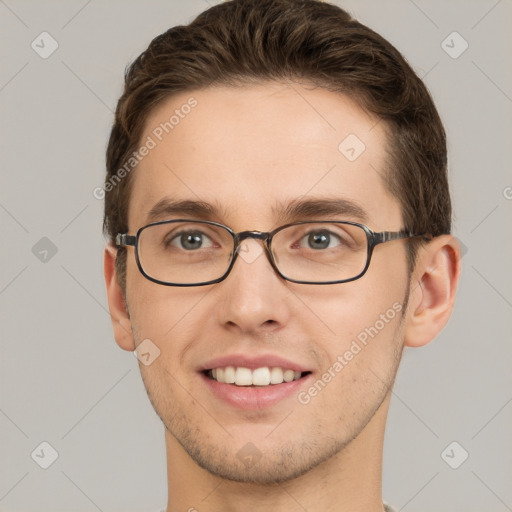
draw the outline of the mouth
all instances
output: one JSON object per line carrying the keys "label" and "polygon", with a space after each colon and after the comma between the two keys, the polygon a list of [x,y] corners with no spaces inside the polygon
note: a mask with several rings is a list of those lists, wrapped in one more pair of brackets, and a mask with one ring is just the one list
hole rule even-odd
{"label": "mouth", "polygon": [[208,394],[217,398],[219,404],[240,410],[268,410],[272,415],[273,407],[287,400],[292,400],[301,390],[310,384],[314,377],[312,368],[303,362],[294,361],[276,354],[266,353],[254,354],[244,354],[240,352],[222,355],[206,361],[197,369]]}
{"label": "mouth", "polygon": [[253,369],[241,366],[225,366],[204,370],[203,373],[208,379],[224,384],[241,387],[270,387],[299,380],[308,376],[312,372],[308,371],[302,372],[287,368],[276,366],[271,367],[265,366]]}

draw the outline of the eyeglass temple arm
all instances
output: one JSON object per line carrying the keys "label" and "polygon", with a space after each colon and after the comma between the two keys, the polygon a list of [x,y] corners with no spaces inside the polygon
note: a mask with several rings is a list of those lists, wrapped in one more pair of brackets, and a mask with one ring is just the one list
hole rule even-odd
{"label": "eyeglass temple arm", "polygon": [[389,231],[385,231],[383,232],[375,233],[374,243],[377,244],[383,243],[394,240],[410,238],[421,237],[425,241],[429,241],[433,239],[430,235],[420,234],[416,234],[406,231],[399,231],[395,232]]}
{"label": "eyeglass temple arm", "polygon": [[135,246],[136,244],[136,236],[125,234],[118,233],[116,236],[115,241],[116,246]]}

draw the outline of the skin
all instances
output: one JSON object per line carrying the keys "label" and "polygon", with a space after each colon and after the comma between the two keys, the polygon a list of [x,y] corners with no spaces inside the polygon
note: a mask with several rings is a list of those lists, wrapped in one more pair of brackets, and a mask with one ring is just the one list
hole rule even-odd
{"label": "skin", "polygon": [[[167,512],[182,510],[221,511],[382,511],[381,482],[383,437],[391,392],[403,346],[421,346],[431,341],[444,326],[452,312],[460,269],[459,247],[453,236],[439,236],[420,250],[413,275],[408,275],[404,240],[376,246],[368,273],[354,282],[326,286],[297,284],[279,278],[257,246],[261,241],[250,241],[247,247],[258,257],[249,262],[239,258],[227,279],[214,285],[185,288],[160,286],[144,278],[136,266],[133,248],[128,248],[126,302],[117,281],[114,264],[116,249],[109,244],[105,251],[105,272],[110,310],[117,344],[125,350],[132,350],[147,337],[160,349],[160,355],[151,365],[139,365],[149,398],[166,427],[169,499]],[[222,208],[213,219],[234,229],[270,231],[286,222],[273,214],[273,206],[300,198],[347,198],[366,211],[366,224],[375,231],[398,230],[403,226],[398,200],[388,192],[381,177],[386,165],[385,126],[342,95],[301,85],[270,82],[238,88],[219,87],[181,93],[160,104],[148,117],[144,139],[192,96],[199,103],[140,163],[135,172],[129,211],[130,235],[148,223],[148,211],[164,197],[220,203]],[[279,355],[312,369],[314,379],[303,386],[306,391],[350,346],[357,335],[376,322],[395,303],[403,308],[308,404],[300,404],[295,393],[274,406],[244,411],[217,398],[204,384],[196,368],[212,357],[235,353]],[[367,149],[352,163],[338,149],[338,145],[350,133],[363,140]],[[261,455],[255,463],[245,465],[238,452],[250,441]],[[330,216],[332,220],[360,220],[350,217]]]}

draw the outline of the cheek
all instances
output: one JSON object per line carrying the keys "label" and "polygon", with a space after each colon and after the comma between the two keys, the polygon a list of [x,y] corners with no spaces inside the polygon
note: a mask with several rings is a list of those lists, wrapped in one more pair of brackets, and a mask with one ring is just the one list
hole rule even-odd
{"label": "cheek", "polygon": [[377,408],[392,385],[400,358],[403,341],[402,326],[403,307],[401,293],[390,293],[385,297],[381,290],[362,294],[360,289],[358,294],[346,295],[337,308],[326,302],[326,314],[324,319],[334,334],[322,340],[322,369],[312,387],[305,391],[306,399],[318,396],[315,405],[323,410],[329,410],[340,419],[349,424],[354,421],[354,427],[364,414],[368,414]]}
{"label": "cheek", "polygon": [[[187,292],[177,288],[161,285],[148,280],[142,275],[137,266],[134,257],[127,265],[127,279],[126,294],[132,327],[136,330],[138,339],[148,338],[162,340],[169,334],[172,329],[186,314],[190,306],[187,299]],[[179,300],[175,297],[179,293]]]}
{"label": "cheek", "polygon": [[137,345],[144,340],[148,339],[157,346],[160,353],[157,366],[165,365],[170,371],[182,364],[183,357],[188,351],[188,346],[197,336],[197,326],[205,325],[209,312],[205,310],[203,299],[209,290],[201,288],[181,288],[164,286],[151,282],[142,275],[135,264],[128,269],[127,284],[127,299],[130,315],[131,325]]}
{"label": "cheek", "polygon": [[308,295],[302,292],[301,297],[309,312],[305,311],[301,318],[310,323],[309,330],[317,328],[336,344],[344,345],[348,339],[356,338],[358,334],[376,324],[381,329],[383,320],[386,327],[395,324],[400,312],[404,306],[403,302],[407,287],[407,278],[405,274],[395,278],[388,273],[387,277],[377,276],[373,277],[367,276],[352,282],[329,286],[323,293],[313,292]]}
{"label": "cheek", "polygon": [[300,328],[309,332],[313,340],[315,332],[325,333],[316,347],[323,352],[322,365],[324,370],[344,377],[337,381],[351,382],[369,380],[378,387],[380,374],[386,382],[390,379],[388,374],[395,366],[400,356],[402,341],[402,320],[406,305],[404,304],[408,283],[405,258],[395,258],[395,262],[389,262],[390,256],[374,259],[366,275],[360,279],[352,282],[329,286],[323,293],[300,297],[316,315],[302,315],[303,322]]}

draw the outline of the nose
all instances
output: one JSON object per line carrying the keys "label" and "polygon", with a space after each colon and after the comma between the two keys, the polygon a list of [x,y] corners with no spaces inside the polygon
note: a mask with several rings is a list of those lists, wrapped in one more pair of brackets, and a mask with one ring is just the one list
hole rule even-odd
{"label": "nose", "polygon": [[246,333],[264,330],[276,330],[285,325],[289,317],[289,310],[286,298],[289,294],[288,283],[276,273],[269,260],[263,236],[245,236],[239,245],[237,258],[231,271],[225,280],[218,284],[218,300],[217,315],[218,321],[228,328]]}

